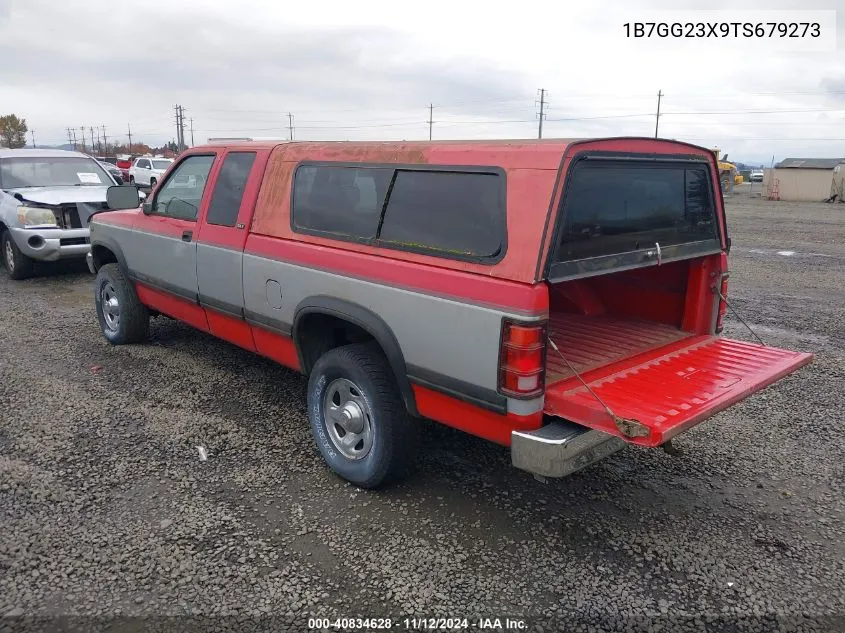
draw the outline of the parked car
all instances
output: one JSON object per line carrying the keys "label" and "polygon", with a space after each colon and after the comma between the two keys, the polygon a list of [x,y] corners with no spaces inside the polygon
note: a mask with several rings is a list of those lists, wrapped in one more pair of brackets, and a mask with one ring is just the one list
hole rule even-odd
{"label": "parked car", "polygon": [[752,170],[748,179],[752,182],[762,182],[764,177],[764,172],[761,170]]}
{"label": "parked car", "polygon": [[129,182],[134,183],[140,186],[154,188],[163,175],[173,162],[173,159],[166,158],[144,157],[136,158],[132,166],[129,170]]}
{"label": "parked car", "polygon": [[129,171],[136,157],[135,155],[121,155],[116,158],[115,166],[120,169],[123,181],[130,182]]}
{"label": "parked car", "polygon": [[118,185],[122,184],[126,181],[123,178],[122,171],[113,164],[99,160],[97,161],[103,169],[109,173]]}
{"label": "parked car", "polygon": [[93,214],[106,208],[106,191],[117,183],[98,161],[82,153],[59,150],[29,149],[0,150],[0,244],[4,266],[12,279],[23,279],[30,275],[35,261],[55,261],[60,259],[83,258],[89,251],[89,221]]}
{"label": "parked car", "polygon": [[[113,345],[144,341],[151,316],[167,315],[308,375],[307,412],[318,450],[335,473],[361,487],[376,487],[402,475],[412,461],[418,439],[417,417],[429,418],[509,447],[513,465],[541,476],[564,477],[629,444],[654,448],[811,361],[812,355],[723,338],[730,247],[715,158],[709,149],[674,141],[624,138],[577,141],[505,141],[426,143],[256,143],[210,145],[185,152],[142,208],[99,213],[91,224],[92,249],[87,261],[95,275],[95,310],[103,335]],[[136,188],[114,187],[109,192],[113,208],[136,207]]]}
{"label": "parked car", "polygon": [[53,261],[64,258],[83,257],[89,250],[89,219],[94,212],[105,207],[107,189],[116,183],[97,161],[81,153],[61,150],[16,149],[0,151],[0,226],[4,266],[12,279],[22,279],[30,274],[35,260]]}

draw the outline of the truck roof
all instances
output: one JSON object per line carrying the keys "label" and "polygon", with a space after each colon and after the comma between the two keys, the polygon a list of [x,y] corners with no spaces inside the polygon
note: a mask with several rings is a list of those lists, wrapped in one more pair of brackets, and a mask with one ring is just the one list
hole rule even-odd
{"label": "truck roof", "polygon": [[677,148],[671,153],[678,153],[677,146],[689,147],[696,154],[703,152],[712,155],[710,149],[679,141],[646,137],[604,137],[598,138],[502,139],[425,141],[293,141],[271,140],[229,140],[197,146],[191,149],[192,153],[205,149],[268,150],[286,147],[285,160],[302,160],[381,163],[390,164],[416,163],[453,164],[473,164],[495,166],[507,168],[559,169],[564,153],[574,144],[595,141],[641,142],[660,143]]}

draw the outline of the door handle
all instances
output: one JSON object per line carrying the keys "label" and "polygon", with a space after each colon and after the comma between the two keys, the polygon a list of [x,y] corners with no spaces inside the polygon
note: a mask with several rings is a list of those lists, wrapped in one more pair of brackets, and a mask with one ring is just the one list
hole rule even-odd
{"label": "door handle", "polygon": [[183,231],[182,237],[182,241],[189,242],[193,241],[192,240],[192,231],[186,230],[187,231]]}

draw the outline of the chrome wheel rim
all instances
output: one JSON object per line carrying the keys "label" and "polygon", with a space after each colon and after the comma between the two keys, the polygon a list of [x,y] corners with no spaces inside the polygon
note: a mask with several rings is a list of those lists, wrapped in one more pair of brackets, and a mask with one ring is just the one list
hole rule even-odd
{"label": "chrome wheel rim", "polygon": [[5,246],[5,256],[7,268],[10,272],[13,271],[15,265],[14,258],[14,253],[13,246],[10,239],[7,238]]}
{"label": "chrome wheel rim", "polygon": [[100,292],[102,309],[105,324],[108,329],[115,332],[119,327],[120,319],[120,307],[117,294],[111,282],[106,282],[102,287]]}
{"label": "chrome wheel rim", "polygon": [[355,460],[363,459],[370,451],[373,443],[372,418],[371,412],[360,388],[348,379],[338,378],[329,384],[324,397],[324,417],[329,438],[337,450],[348,459]]}

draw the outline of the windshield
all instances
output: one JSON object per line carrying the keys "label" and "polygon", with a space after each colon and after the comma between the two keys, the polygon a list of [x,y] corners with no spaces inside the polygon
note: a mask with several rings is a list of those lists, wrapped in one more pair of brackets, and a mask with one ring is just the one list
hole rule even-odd
{"label": "windshield", "polygon": [[112,180],[95,160],[79,157],[29,157],[13,157],[0,159],[0,186],[6,189],[49,186],[98,186],[114,184]]}
{"label": "windshield", "polygon": [[167,160],[153,160],[152,163],[154,169],[164,170],[168,169],[172,162]]}
{"label": "windshield", "polygon": [[563,224],[555,261],[570,261],[606,255],[612,255],[652,248],[657,241],[662,247],[717,239],[718,231],[710,172],[706,164],[667,163],[592,159],[579,162],[574,168],[565,196]]}

